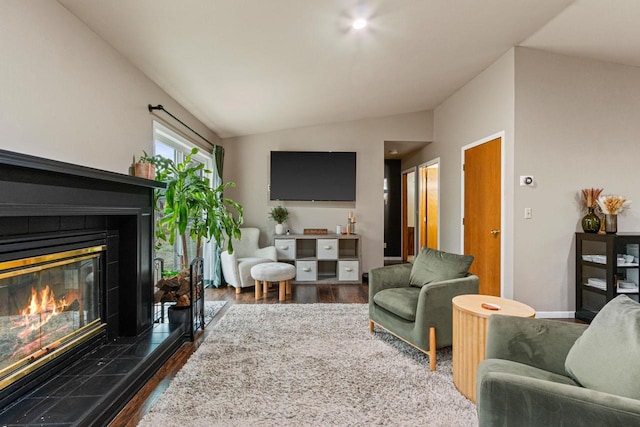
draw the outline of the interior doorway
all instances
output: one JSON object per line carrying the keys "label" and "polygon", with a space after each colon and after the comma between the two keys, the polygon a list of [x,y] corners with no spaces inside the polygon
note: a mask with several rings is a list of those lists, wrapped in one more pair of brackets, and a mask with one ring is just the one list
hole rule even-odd
{"label": "interior doorway", "polygon": [[439,250],[439,158],[418,166],[419,176],[419,202],[418,227],[419,243],[418,248],[427,247]]}
{"label": "interior doorway", "polygon": [[502,202],[503,136],[493,136],[469,145],[462,148],[463,200],[463,249],[465,254],[473,255],[475,259],[469,271],[479,276],[480,280],[479,294],[501,296],[502,292],[501,265],[502,249]]}
{"label": "interior doorway", "polygon": [[416,168],[412,168],[402,172],[402,262],[412,262],[415,256],[416,250],[416,236],[415,232],[416,226]]}
{"label": "interior doorway", "polygon": [[416,186],[420,179],[418,175],[417,160],[424,158],[420,151],[430,144],[430,141],[384,141],[384,183],[383,187],[384,203],[384,263],[394,263],[411,261],[415,255],[420,243],[418,232],[419,228],[417,207],[419,190]]}

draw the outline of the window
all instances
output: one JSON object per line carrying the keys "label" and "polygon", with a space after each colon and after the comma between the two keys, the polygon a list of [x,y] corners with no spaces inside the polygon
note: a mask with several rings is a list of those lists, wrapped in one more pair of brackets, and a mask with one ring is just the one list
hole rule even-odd
{"label": "window", "polygon": [[[159,123],[154,121],[153,125],[154,143],[154,155],[158,155],[172,160],[177,163],[182,162],[187,154],[195,147],[201,150],[191,158],[195,161],[205,165],[205,169],[212,170],[212,159],[210,155],[192,142]],[[162,242],[161,246],[156,248],[156,257],[164,258],[164,266],[165,270],[180,270],[180,265],[179,258],[182,253],[182,247],[179,237],[173,246],[166,242]],[[189,256],[194,256],[195,252],[195,241],[189,241],[188,246]]]}

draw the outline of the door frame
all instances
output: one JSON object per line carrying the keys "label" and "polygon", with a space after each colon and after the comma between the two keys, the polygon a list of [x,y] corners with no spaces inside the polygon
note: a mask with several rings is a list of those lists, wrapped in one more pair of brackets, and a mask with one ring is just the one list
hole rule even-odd
{"label": "door frame", "polygon": [[501,138],[501,188],[500,201],[501,205],[500,212],[501,216],[500,249],[500,296],[504,298],[513,298],[513,285],[505,286],[505,266],[506,224],[506,202],[505,198],[506,170],[506,154],[505,131],[501,131],[461,147],[460,178],[461,193],[460,206],[461,229],[460,240],[460,253],[464,253],[464,242],[465,230],[463,221],[465,208],[464,201],[465,192],[464,171],[465,151],[478,146],[498,138]]}
{"label": "door frame", "polygon": [[[427,168],[436,164],[438,165],[438,181],[437,198],[438,202],[437,213],[437,220],[438,236],[437,240],[438,250],[441,246],[441,191],[440,193],[441,185],[441,162],[440,157],[437,157],[424,163],[419,164],[417,167],[417,176],[419,176],[422,168]],[[417,181],[419,187],[416,192],[418,196],[418,207],[421,202],[420,200],[422,192],[418,191],[422,184],[421,179],[419,182]],[[423,224],[418,217],[418,221],[415,223],[419,225],[418,235],[421,236]]]}
{"label": "door frame", "polygon": [[[414,207],[413,216],[415,225],[417,220],[416,205],[418,198],[416,192],[416,185],[418,173],[418,169],[415,166],[401,171],[402,199],[402,229],[401,244],[402,252],[401,254],[403,261],[406,261],[408,252],[407,250],[406,243],[408,227],[406,219],[408,216],[407,208],[408,208],[407,196],[408,192],[408,185],[406,181],[406,175],[413,172],[414,174]],[[416,241],[414,236],[414,258],[417,254]]]}

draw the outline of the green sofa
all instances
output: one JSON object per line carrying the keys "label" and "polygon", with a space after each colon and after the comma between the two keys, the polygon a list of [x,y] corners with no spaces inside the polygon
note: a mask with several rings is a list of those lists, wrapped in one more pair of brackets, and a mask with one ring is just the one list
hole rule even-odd
{"label": "green sofa", "polygon": [[472,256],[452,254],[431,249],[423,248],[413,264],[401,264],[371,269],[369,276],[369,329],[373,333],[375,324],[430,356],[430,368],[435,371],[436,363],[436,349],[452,345],[452,297],[463,294],[478,293],[478,277],[466,273],[473,260]]}
{"label": "green sofa", "polygon": [[637,375],[640,368],[640,305],[624,296],[620,296],[607,304],[594,319],[590,326],[568,322],[497,315],[491,316],[488,322],[486,358],[477,368],[477,411],[480,426],[640,426],[640,379]]}

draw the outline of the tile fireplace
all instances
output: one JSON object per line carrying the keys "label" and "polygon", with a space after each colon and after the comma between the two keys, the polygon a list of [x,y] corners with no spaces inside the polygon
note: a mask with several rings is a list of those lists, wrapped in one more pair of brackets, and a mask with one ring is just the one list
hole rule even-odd
{"label": "tile fireplace", "polygon": [[[34,411],[26,406],[43,405],[42,397],[52,398],[52,394],[40,390],[55,388],[55,378],[73,375],[69,370],[80,372],[82,376],[68,381],[77,384],[113,381],[116,397],[96,393],[94,387],[89,396],[79,395],[77,403],[85,396],[91,404],[78,405],[80,419],[89,415],[92,421],[109,418],[109,411],[115,411],[129,398],[182,342],[164,342],[170,336],[182,341],[183,336],[164,329],[161,340],[147,338],[154,331],[153,314],[153,189],[164,187],[162,183],[111,172],[0,150],[0,421],[18,425],[33,425],[53,414],[50,420],[69,419],[68,409]],[[144,357],[154,356],[148,361],[140,356],[132,344],[145,339]],[[129,378],[123,366],[137,371]],[[86,425],[76,420],[59,425]],[[86,357],[81,369],[75,365]],[[121,349],[129,354],[119,355]]]}

